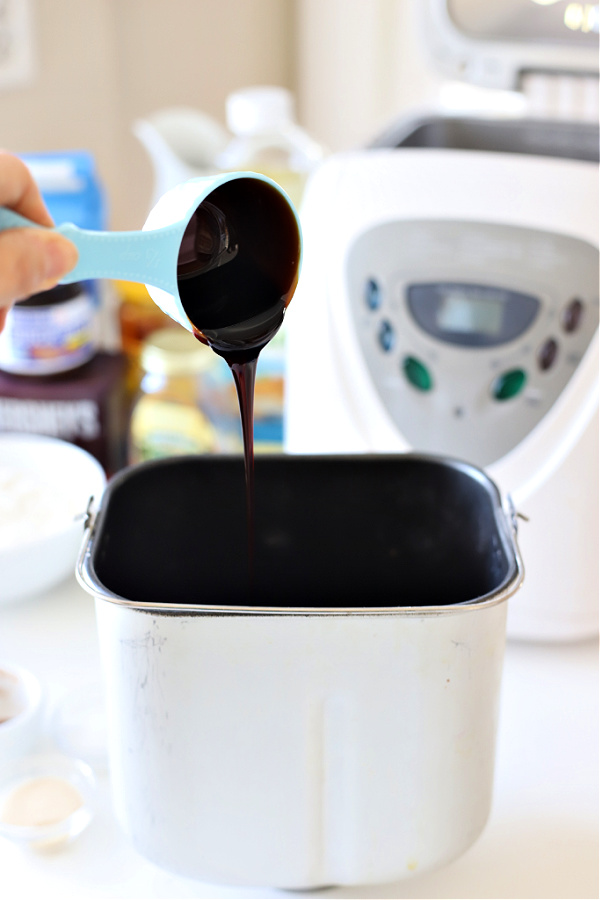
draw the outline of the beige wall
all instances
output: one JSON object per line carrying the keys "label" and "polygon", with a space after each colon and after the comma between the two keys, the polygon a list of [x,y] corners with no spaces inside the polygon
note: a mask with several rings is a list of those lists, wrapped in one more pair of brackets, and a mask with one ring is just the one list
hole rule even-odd
{"label": "beige wall", "polygon": [[151,167],[144,150],[131,133],[132,120],[163,107],[187,104],[223,120],[225,97],[231,90],[250,83],[275,83],[293,87],[292,20],[293,0],[32,0],[38,74],[29,86],[0,92],[0,145],[19,153],[58,149],[87,148],[96,154],[101,175],[108,189],[112,228],[140,228],[147,212],[151,188]]}
{"label": "beige wall", "polygon": [[366,140],[401,109],[429,96],[433,83],[419,55],[411,23],[411,0],[32,0],[37,66],[34,82],[24,87],[0,91],[0,145],[18,152],[79,148],[93,150],[108,193],[112,228],[137,228],[143,224],[151,197],[152,175],[149,159],[130,129],[134,120],[164,107],[187,105],[203,111],[224,122],[224,99],[230,91],[247,84],[272,83],[289,87],[297,94],[299,121],[332,150],[344,149]]}

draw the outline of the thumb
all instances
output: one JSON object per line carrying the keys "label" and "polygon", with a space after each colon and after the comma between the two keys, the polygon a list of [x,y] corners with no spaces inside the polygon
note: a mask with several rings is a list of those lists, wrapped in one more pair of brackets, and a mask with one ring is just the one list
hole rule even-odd
{"label": "thumb", "polygon": [[30,228],[20,228],[6,231],[0,234],[0,306],[7,306],[15,301],[54,287],[77,263],[78,251],[74,244],[56,232]]}

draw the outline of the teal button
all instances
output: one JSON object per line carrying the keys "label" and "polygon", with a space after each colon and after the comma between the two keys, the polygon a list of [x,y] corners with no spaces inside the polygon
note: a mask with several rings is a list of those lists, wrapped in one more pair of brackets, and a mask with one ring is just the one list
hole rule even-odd
{"label": "teal button", "polygon": [[414,357],[410,356],[403,359],[403,371],[408,381],[417,389],[424,392],[431,390],[433,386],[433,380],[431,374],[426,366],[421,361]]}
{"label": "teal button", "polygon": [[526,373],[521,369],[515,369],[506,372],[499,376],[495,381],[492,387],[492,391],[494,398],[501,401],[513,398],[520,393],[526,383],[527,377]]}

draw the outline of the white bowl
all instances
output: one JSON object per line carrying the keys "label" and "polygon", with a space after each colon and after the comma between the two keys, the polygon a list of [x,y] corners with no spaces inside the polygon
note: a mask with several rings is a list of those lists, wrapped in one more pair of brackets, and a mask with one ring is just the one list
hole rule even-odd
{"label": "white bowl", "polygon": [[43,695],[41,686],[38,680],[33,674],[22,667],[0,661],[0,765],[8,762],[32,751],[41,734],[43,703]]}
{"label": "white bowl", "polygon": [[0,434],[0,602],[27,598],[46,591],[73,573],[82,537],[86,511],[91,496],[98,502],[106,482],[106,476],[100,463],[87,452],[68,442],[44,436],[23,434]]}

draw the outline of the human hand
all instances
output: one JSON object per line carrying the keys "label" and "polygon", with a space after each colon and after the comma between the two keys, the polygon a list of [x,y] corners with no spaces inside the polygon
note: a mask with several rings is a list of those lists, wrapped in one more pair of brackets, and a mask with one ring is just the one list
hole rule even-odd
{"label": "human hand", "polygon": [[[19,228],[5,231],[0,234],[0,331],[4,325],[8,310],[15,301],[55,286],[77,264],[78,252],[74,244],[61,235],[54,232],[31,228]],[[54,224],[47,210],[38,188],[27,166],[15,156],[0,149],[0,205],[5,206],[38,223],[50,227]]]}

